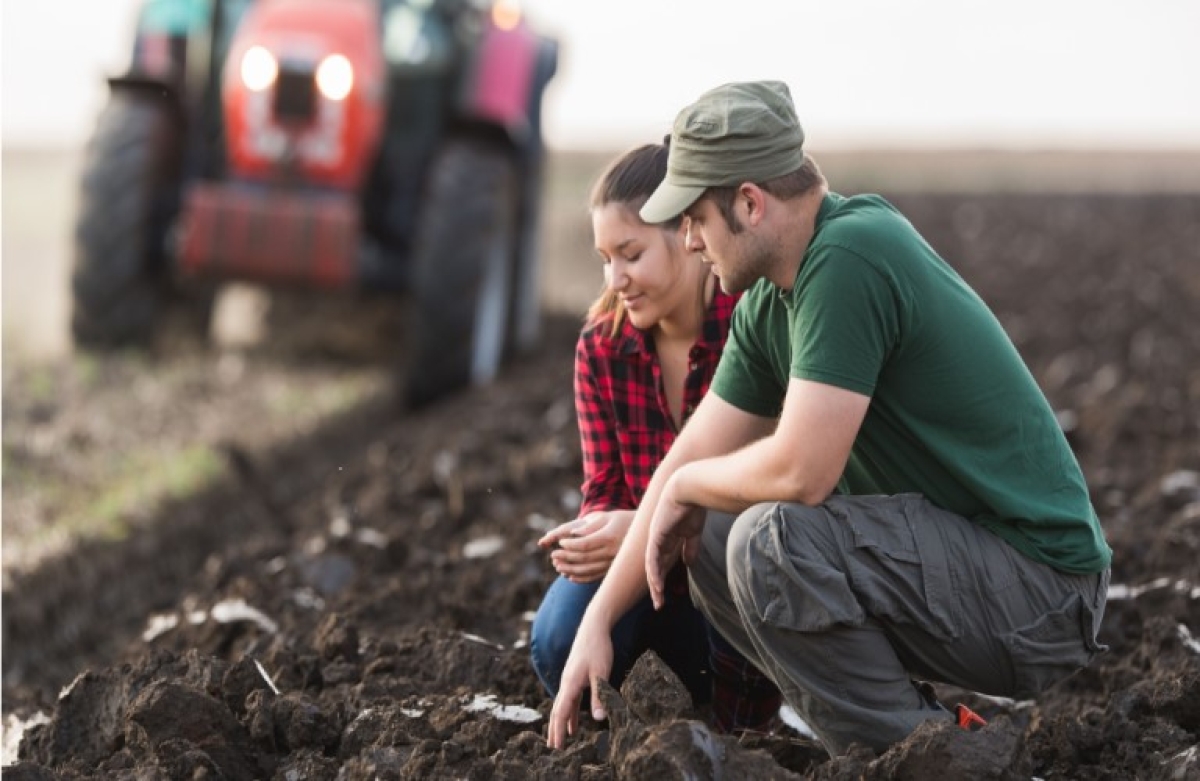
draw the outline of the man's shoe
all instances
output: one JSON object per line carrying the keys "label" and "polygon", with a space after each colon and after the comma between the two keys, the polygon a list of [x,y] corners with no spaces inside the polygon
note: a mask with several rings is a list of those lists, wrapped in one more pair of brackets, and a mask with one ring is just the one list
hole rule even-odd
{"label": "man's shoe", "polygon": [[[957,725],[961,728],[971,731],[982,729],[988,722],[968,707],[960,703],[954,707],[953,713]],[[938,700],[933,686],[927,682],[921,681],[914,681],[914,685],[921,696],[932,709],[951,712]]]}
{"label": "man's shoe", "polygon": [[971,731],[976,731],[982,728],[988,724],[984,719],[968,707],[960,703],[955,706],[955,710],[956,722],[959,727]]}

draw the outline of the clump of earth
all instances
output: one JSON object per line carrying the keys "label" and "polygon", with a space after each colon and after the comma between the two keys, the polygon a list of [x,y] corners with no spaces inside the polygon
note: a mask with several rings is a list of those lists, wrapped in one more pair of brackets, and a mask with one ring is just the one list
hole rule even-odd
{"label": "clump of earth", "polygon": [[770,734],[730,737],[714,733],[672,673],[651,653],[643,657],[620,690],[604,689],[610,720],[583,724],[569,748],[551,751],[543,740],[550,705],[528,663],[528,621],[553,573],[534,540],[577,509],[580,457],[571,396],[571,354],[578,318],[551,317],[543,347],[486,388],[472,390],[416,413],[401,413],[385,402],[364,404],[298,440],[269,450],[237,453],[231,476],[208,490],[168,504],[130,540],[85,543],[8,579],[4,592],[3,706],[10,737],[22,732],[11,778],[428,779],[900,778],[1185,779],[1200,777],[1200,255],[1200,196],[1100,195],[895,195],[891,198],[996,311],[1055,408],[1081,463],[1114,553],[1112,590],[1100,637],[1110,648],[1089,667],[1031,701],[1018,703],[939,686],[942,701],[966,703],[989,722],[977,732],[931,722],[880,756],[861,749],[833,759],[790,719]]}

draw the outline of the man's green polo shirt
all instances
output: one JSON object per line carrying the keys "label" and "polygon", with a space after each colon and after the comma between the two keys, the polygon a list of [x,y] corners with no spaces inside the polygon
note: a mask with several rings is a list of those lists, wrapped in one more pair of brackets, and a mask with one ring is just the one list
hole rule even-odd
{"label": "man's green polo shirt", "polygon": [[740,300],[711,390],[724,400],[756,416],[778,416],[790,377],[820,382],[872,397],[869,407],[838,488],[851,495],[920,493],[939,506],[980,523],[1030,557],[1068,572],[1095,572],[1109,565],[1111,558],[1083,476],[1049,404],[1003,328],[988,307],[894,207],[878,195],[846,197],[831,193],[823,199],[811,240],[791,290],[783,290],[762,279]]}

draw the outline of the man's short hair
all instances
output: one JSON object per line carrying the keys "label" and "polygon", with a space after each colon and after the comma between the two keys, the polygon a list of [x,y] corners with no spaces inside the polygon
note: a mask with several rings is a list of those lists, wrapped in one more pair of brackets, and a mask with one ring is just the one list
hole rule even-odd
{"label": "man's short hair", "polygon": [[[805,152],[803,163],[799,169],[755,184],[771,195],[783,201],[791,200],[807,194],[825,183],[825,178],[814,158]],[[733,212],[738,185],[708,187],[702,197],[710,200],[715,204],[731,233],[739,233],[744,228]]]}

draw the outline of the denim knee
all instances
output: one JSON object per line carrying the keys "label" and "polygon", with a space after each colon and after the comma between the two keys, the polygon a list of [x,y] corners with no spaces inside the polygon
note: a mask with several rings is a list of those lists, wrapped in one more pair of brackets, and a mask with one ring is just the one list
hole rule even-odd
{"label": "denim knee", "polygon": [[564,668],[585,610],[599,584],[576,584],[559,576],[550,587],[537,611],[531,628],[530,643],[531,662],[535,672],[550,696],[556,695]]}

